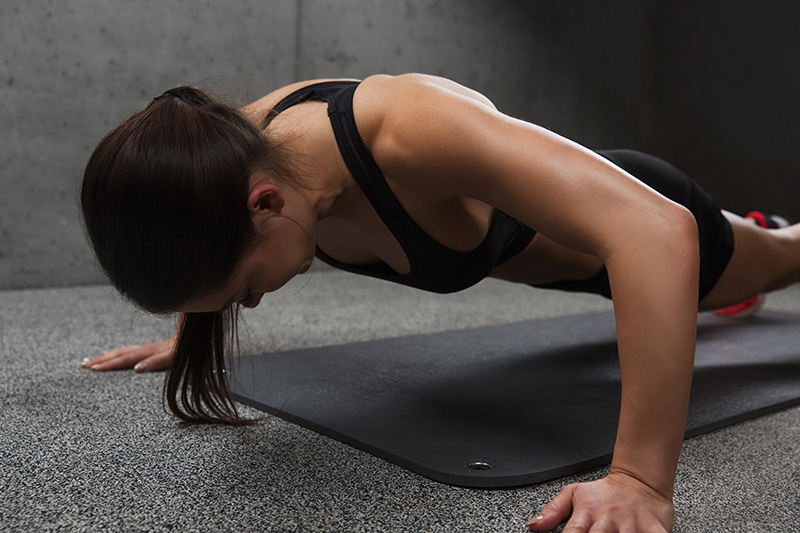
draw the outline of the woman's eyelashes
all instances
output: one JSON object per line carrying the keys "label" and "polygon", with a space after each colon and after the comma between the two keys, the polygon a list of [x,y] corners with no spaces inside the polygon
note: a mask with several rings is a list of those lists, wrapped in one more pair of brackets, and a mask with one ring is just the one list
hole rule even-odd
{"label": "woman's eyelashes", "polygon": [[243,307],[250,307],[250,306],[253,302],[253,296],[252,292],[248,292],[246,296],[239,301],[239,305]]}

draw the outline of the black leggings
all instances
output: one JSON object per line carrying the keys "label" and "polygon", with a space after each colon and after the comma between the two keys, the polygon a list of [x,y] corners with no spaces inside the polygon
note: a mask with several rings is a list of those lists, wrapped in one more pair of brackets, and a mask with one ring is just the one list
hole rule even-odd
{"label": "black leggings", "polygon": [[[644,153],[632,150],[605,150],[598,153],[663,195],[689,209],[695,217],[699,230],[700,265],[699,300],[701,300],[713,289],[729,262],[734,248],[732,229],[713,199],[684,172],[663,160]],[[604,267],[593,276],[584,280],[568,280],[552,283],[531,285],[539,288],[554,289],[575,292],[585,292],[603,295],[608,298],[612,297],[606,268]]]}

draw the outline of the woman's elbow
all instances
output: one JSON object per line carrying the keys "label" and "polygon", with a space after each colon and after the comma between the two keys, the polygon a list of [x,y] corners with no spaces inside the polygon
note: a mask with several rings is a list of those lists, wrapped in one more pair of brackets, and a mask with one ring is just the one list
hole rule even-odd
{"label": "woman's elbow", "polygon": [[693,214],[683,206],[673,202],[666,201],[659,204],[657,208],[648,210],[647,214],[641,217],[636,225],[628,227],[624,236],[617,240],[615,249],[621,252],[626,250],[643,261],[655,261],[665,267],[683,265],[691,269],[699,269],[699,234],[696,220]]}
{"label": "woman's elbow", "polygon": [[677,204],[671,204],[661,216],[658,229],[653,228],[654,236],[660,243],[660,255],[675,266],[682,266],[681,270],[685,271],[689,277],[695,277],[699,272],[700,255],[699,246],[699,235],[697,221],[693,214],[686,208]]}
{"label": "woman's elbow", "polygon": [[670,233],[675,237],[670,240],[681,250],[688,253],[694,252],[699,258],[699,233],[696,219],[692,212],[684,206],[673,203],[670,207],[668,215]]}

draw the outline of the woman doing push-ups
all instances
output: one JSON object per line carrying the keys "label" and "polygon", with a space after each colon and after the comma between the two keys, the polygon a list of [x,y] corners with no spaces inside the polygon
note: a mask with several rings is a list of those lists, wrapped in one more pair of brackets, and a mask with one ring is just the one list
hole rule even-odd
{"label": "woman doing push-ups", "polygon": [[569,517],[567,531],[666,531],[673,527],[673,485],[685,426],[695,346],[697,311],[729,307],[800,280],[800,225],[769,229],[779,219],[755,214],[752,221],[720,210],[711,198],[678,169],[658,159],[632,150],[593,152],[541,127],[501,114],[486,97],[451,81],[426,75],[373,76],[363,80],[321,80],[292,84],[237,110],[192,87],[168,90],[105,137],[92,155],[85,172],[81,197],[87,231],[97,256],[113,285],[134,304],[153,313],[180,312],[174,339],[108,351],[85,364],[96,371],[135,365],[138,370],[169,367],[164,390],[171,410],[186,421],[248,423],[238,416],[222,367],[239,306],[256,307],[265,295],[309,268],[315,256],[336,267],[439,293],[460,291],[488,277],[537,286],[613,296],[622,379],[622,400],[611,472],[597,481],[566,486],[527,526],[534,531],[550,530]]}

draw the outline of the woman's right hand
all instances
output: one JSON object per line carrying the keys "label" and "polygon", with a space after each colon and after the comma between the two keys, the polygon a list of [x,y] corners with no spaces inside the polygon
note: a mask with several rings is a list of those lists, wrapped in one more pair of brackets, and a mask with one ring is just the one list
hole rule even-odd
{"label": "woman's right hand", "polygon": [[124,346],[103,352],[98,356],[83,361],[82,367],[97,371],[124,369],[133,367],[136,372],[145,372],[165,369],[170,365],[175,345],[175,337],[157,342],[140,345],[134,345]]}

